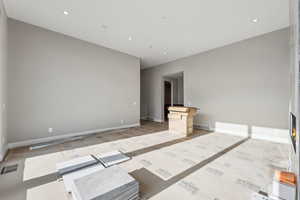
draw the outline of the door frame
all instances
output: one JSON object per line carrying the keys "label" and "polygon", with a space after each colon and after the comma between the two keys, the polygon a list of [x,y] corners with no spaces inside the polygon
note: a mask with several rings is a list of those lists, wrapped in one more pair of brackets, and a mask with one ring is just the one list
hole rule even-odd
{"label": "door frame", "polygon": [[185,90],[184,88],[185,84],[184,71],[179,71],[174,73],[163,75],[161,79],[161,109],[160,107],[161,113],[160,122],[164,122],[165,120],[164,115],[165,117],[164,104],[165,90],[164,86],[164,82],[167,81],[171,83],[171,106],[175,105],[174,104],[173,97],[174,93],[173,91],[174,87],[174,83],[172,79],[168,77],[170,76],[183,73],[183,88],[184,90],[183,95],[183,99],[185,99]]}

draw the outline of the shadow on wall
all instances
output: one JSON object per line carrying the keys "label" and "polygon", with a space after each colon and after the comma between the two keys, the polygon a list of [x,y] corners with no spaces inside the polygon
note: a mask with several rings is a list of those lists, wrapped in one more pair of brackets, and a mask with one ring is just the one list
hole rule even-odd
{"label": "shadow on wall", "polygon": [[209,131],[213,131],[214,124],[213,123],[210,119],[214,118],[210,115],[203,113],[201,113],[201,116],[198,112],[196,116],[194,116],[194,122],[195,126],[199,128],[200,129],[208,130]]}

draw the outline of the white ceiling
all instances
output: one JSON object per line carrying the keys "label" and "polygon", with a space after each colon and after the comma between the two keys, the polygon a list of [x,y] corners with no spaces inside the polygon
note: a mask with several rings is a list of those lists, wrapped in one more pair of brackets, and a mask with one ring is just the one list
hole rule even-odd
{"label": "white ceiling", "polygon": [[[289,0],[4,0],[6,9],[9,17],[84,40],[139,57],[143,67],[153,66],[212,49],[255,36],[283,28],[289,26]],[[67,16],[63,14],[65,10],[69,12]],[[251,21],[258,18],[257,24]]]}

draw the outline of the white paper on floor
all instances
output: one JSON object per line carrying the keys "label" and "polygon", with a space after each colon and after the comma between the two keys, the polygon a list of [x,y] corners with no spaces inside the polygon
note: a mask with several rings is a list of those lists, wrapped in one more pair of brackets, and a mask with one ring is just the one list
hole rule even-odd
{"label": "white paper on floor", "polygon": [[70,194],[66,193],[63,182],[55,181],[53,182],[52,182],[41,185],[27,189],[26,196],[26,200],[73,200],[72,196]]}
{"label": "white paper on floor", "polygon": [[119,150],[125,153],[149,147],[155,145],[178,139],[183,137],[182,135],[178,134],[169,133],[168,131],[162,131],[156,133],[122,139],[117,140],[89,146],[77,148],[70,150],[63,150],[59,152],[42,155],[28,158],[25,159],[24,173],[23,180],[24,181],[48,175],[56,172],[56,163],[67,161],[76,158],[83,156],[87,156],[91,154],[96,155],[102,153],[110,152],[114,150]]}
{"label": "white paper on floor", "polygon": [[219,158],[203,167],[151,198],[154,200],[171,199],[175,200],[184,199],[194,199],[209,200],[213,199],[224,200],[233,200],[237,199],[250,200],[253,192],[263,191],[268,193],[268,188],[272,181],[275,168],[287,167],[288,163],[288,152],[289,146],[285,144],[274,143],[260,140],[251,139],[230,151]]}
{"label": "white paper on floor", "polygon": [[208,159],[212,156],[217,154],[229,147],[239,142],[246,138],[224,134],[214,133],[194,138],[191,140],[186,141],[175,144],[170,146],[146,153],[136,157],[133,159],[135,162],[139,162],[140,165],[159,177],[164,180],[167,180],[202,162]]}

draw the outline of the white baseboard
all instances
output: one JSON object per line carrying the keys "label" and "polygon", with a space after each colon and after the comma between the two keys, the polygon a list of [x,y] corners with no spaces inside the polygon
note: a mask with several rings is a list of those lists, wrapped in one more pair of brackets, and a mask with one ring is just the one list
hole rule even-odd
{"label": "white baseboard", "polygon": [[287,129],[279,129],[263,127],[257,127],[253,126],[252,129],[251,138],[256,139],[266,140],[268,141],[280,143],[285,143],[287,144],[291,143],[290,140],[289,130]]}
{"label": "white baseboard", "polygon": [[243,137],[249,137],[248,128],[248,126],[246,125],[238,124],[228,123],[220,122],[216,122],[215,125],[215,132],[224,133],[233,135]]}
{"label": "white baseboard", "polygon": [[152,121],[161,123],[165,121],[159,118],[157,118],[150,116],[149,116],[146,118]]}
{"label": "white baseboard", "polygon": [[137,124],[126,125],[115,127],[100,129],[91,130],[80,132],[61,135],[49,137],[36,139],[28,140],[12,143],[10,143],[7,145],[9,149],[28,146],[41,143],[48,142],[56,140],[69,138],[71,137],[87,135],[101,132],[119,129],[140,126],[140,123],[135,123]]}
{"label": "white baseboard", "polygon": [[160,123],[164,122],[164,120],[155,118],[151,120],[155,121],[153,122],[159,122]]}

